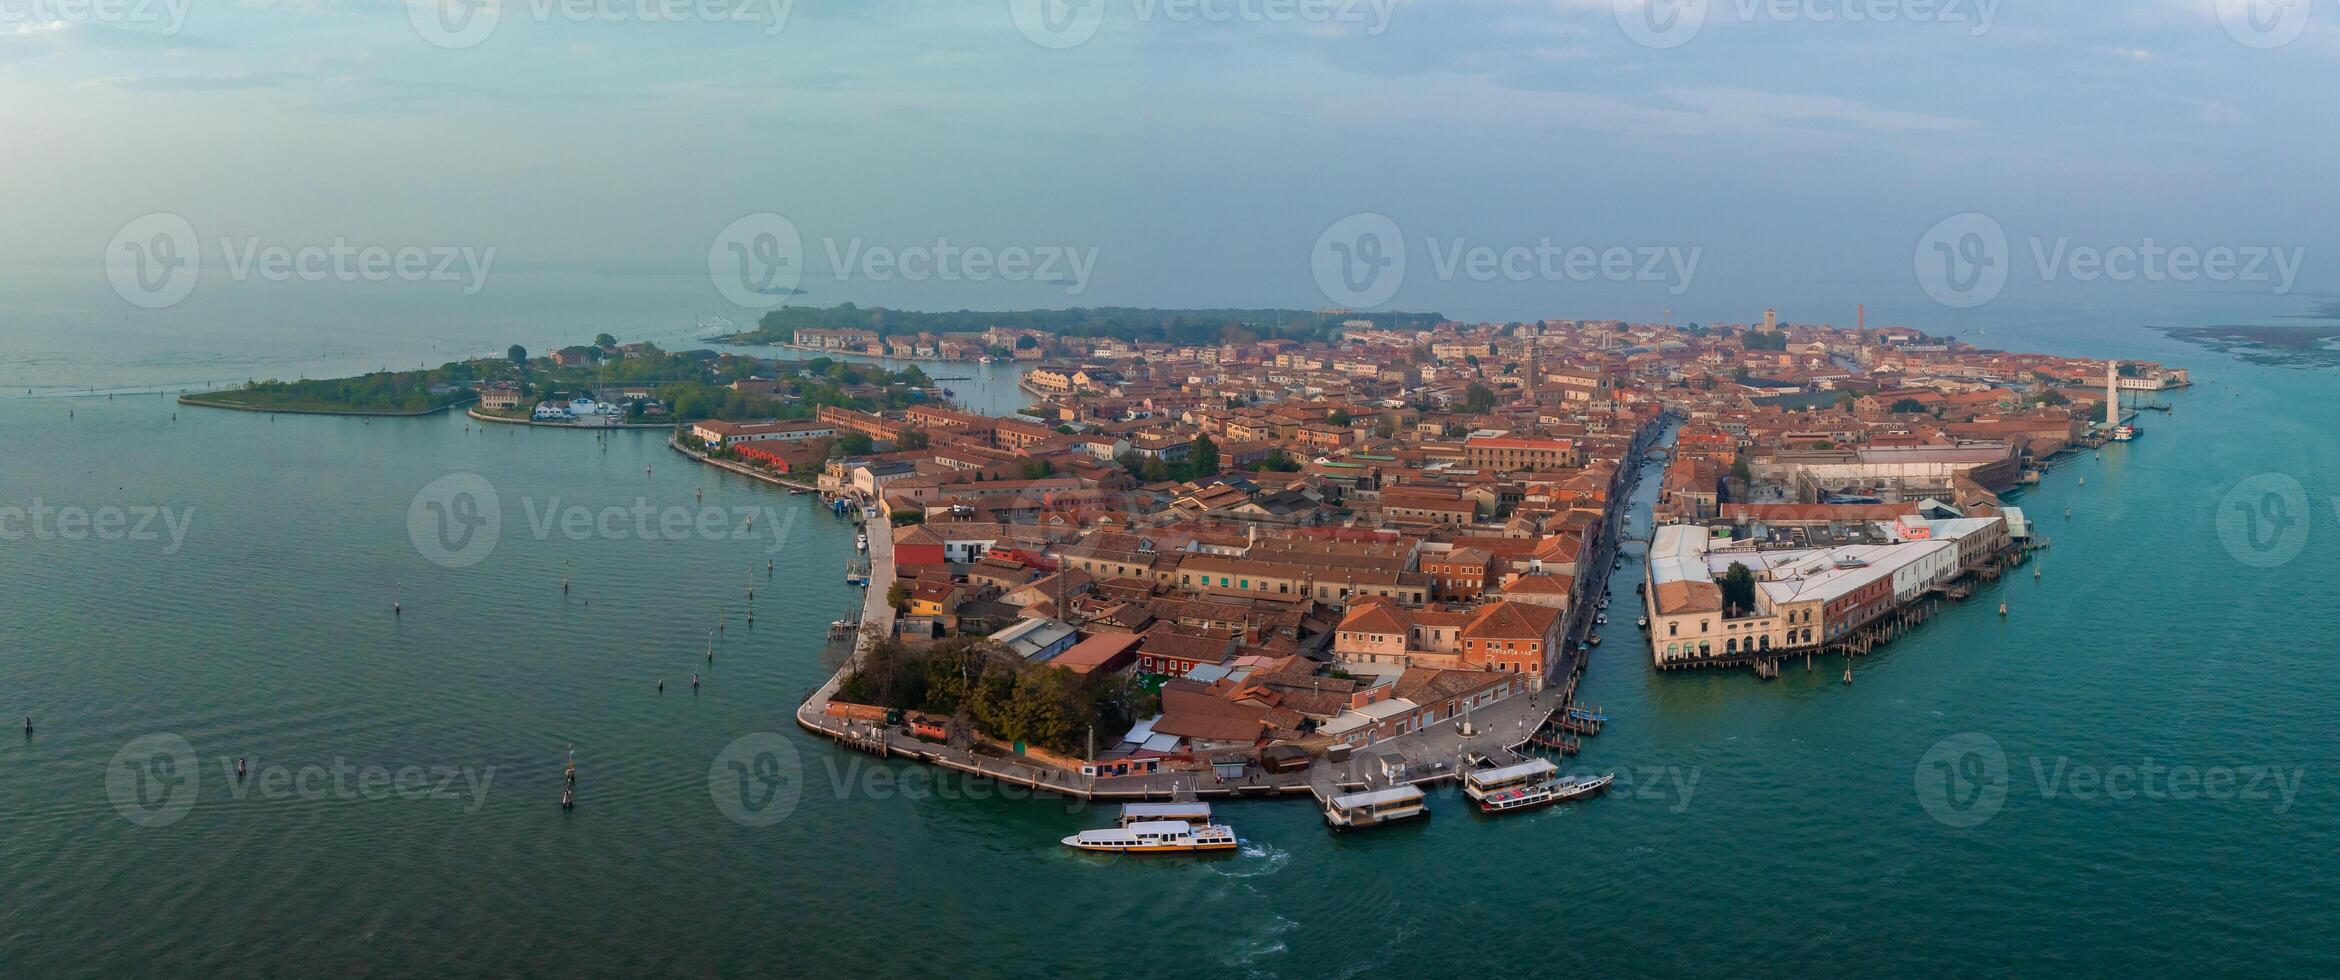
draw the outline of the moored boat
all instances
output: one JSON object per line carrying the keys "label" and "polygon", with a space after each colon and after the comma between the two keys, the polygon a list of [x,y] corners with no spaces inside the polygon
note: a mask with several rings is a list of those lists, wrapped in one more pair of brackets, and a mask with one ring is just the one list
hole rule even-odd
{"label": "moored boat", "polygon": [[1557,765],[1546,759],[1535,758],[1504,767],[1475,770],[1464,774],[1464,794],[1474,801],[1483,803],[1489,796],[1530,785],[1554,777],[1558,771]]}
{"label": "moored boat", "polygon": [[1417,787],[1408,785],[1336,796],[1326,801],[1324,814],[1327,824],[1335,830],[1352,829],[1379,826],[1428,815],[1425,794]]}
{"label": "moored boat", "polygon": [[1483,813],[1503,813],[1531,809],[1590,797],[1606,789],[1614,781],[1613,773],[1594,777],[1568,776],[1543,780],[1490,795],[1478,801]]}
{"label": "moored boat", "polygon": [[1196,827],[1206,826],[1211,823],[1212,811],[1209,803],[1197,801],[1178,801],[1174,802],[1138,802],[1124,803],[1116,825],[1127,828],[1139,823],[1173,821]]}
{"label": "moored boat", "polygon": [[1202,853],[1234,850],[1241,844],[1229,826],[1212,824],[1197,827],[1180,820],[1138,821],[1127,826],[1086,831],[1062,839],[1063,845],[1079,850],[1103,853]]}

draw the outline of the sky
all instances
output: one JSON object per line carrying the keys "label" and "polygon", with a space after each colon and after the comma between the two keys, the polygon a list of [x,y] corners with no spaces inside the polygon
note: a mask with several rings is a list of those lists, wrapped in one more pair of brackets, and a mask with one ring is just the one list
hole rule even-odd
{"label": "sky", "polygon": [[[1142,305],[1437,310],[1459,318],[1752,319],[1772,305],[1794,320],[1850,323],[1857,302],[1878,322],[1963,323],[2005,296],[2125,297],[2166,289],[2316,296],[2340,289],[2339,181],[2340,0],[1791,0],[1005,0],[851,3],[768,0],[0,0],[0,264],[104,284],[168,216],[190,230],[203,290],[266,276],[266,255],[347,245],[422,256],[414,274],[456,294],[538,274],[707,279],[702,306],[853,301],[930,309]],[[311,268],[328,281],[363,278],[325,259]]]}

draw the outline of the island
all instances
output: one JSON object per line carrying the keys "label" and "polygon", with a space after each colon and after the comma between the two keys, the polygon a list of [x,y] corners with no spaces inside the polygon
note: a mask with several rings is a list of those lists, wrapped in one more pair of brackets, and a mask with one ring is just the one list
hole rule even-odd
{"label": "island", "polygon": [[1771,310],[1749,323],[1659,324],[1602,320],[1460,323],[1430,315],[1326,313],[1229,329],[1224,310],[1185,311],[1186,336],[1147,335],[1182,317],[1151,310],[1142,328],[1082,333],[1094,311],[1053,322],[1016,312],[902,315],[841,309],[770,316],[758,338],[865,353],[870,336],[947,339],[979,324],[982,345],[1031,353],[1023,412],[987,417],[939,401],[877,410],[824,405],[812,417],[694,424],[676,446],[720,466],[759,460],[862,524],[867,555],[847,556],[843,572],[867,600],[832,627],[834,676],[799,708],[800,725],[862,751],[904,757],[1040,791],[1108,801],[1258,795],[1311,797],[1338,828],[1421,812],[1420,786],[1457,781],[1480,809],[1506,813],[1599,792],[1604,774],[1560,771],[1613,718],[1575,695],[1595,645],[1637,641],[1657,671],[1736,668],[1770,681],[1785,662],[1841,658],[1843,675],[1930,615],[1991,615],[1959,604],[2053,542],[2016,499],[2067,460],[2142,437],[2139,415],[2189,383],[2185,370],[2161,364],[1998,351],[1911,328],[1787,323]]}

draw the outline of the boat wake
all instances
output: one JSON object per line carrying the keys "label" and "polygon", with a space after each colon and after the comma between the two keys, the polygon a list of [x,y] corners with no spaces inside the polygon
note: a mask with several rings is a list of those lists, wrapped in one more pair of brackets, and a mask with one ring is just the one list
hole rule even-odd
{"label": "boat wake", "polygon": [[1287,944],[1279,937],[1299,927],[1299,922],[1280,915],[1271,915],[1258,936],[1245,939],[1226,958],[1224,965],[1243,970],[1250,976],[1264,975],[1252,967],[1260,959],[1289,951]]}
{"label": "boat wake", "polygon": [[1243,842],[1238,852],[1243,861],[1230,863],[1230,867],[1213,866],[1211,870],[1225,877],[1240,879],[1272,875],[1280,871],[1290,860],[1290,853],[1269,845]]}

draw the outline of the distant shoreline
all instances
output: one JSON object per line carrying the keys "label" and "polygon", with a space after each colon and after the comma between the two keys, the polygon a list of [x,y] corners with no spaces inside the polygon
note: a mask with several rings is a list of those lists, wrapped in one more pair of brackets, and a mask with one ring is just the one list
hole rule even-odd
{"label": "distant shoreline", "polygon": [[[745,339],[746,335],[730,335],[732,336],[703,338],[703,342],[730,344],[734,346],[758,346],[793,350],[829,356],[869,358],[884,361],[901,361],[946,364],[960,364],[982,366],[983,362],[977,359],[910,356],[890,354],[875,354],[864,351],[843,350],[790,343],[764,342]],[[1011,363],[995,357],[991,364]]]}
{"label": "distant shoreline", "polygon": [[470,418],[493,423],[573,430],[597,431],[618,430],[670,429],[677,423],[622,423],[586,426],[569,423],[545,422],[532,419],[519,419],[481,414],[475,403],[466,413]]}
{"label": "distant shoreline", "polygon": [[471,404],[468,400],[452,402],[426,410],[405,412],[280,408],[238,402],[205,400],[194,394],[182,394],[177,399],[178,404],[258,413],[353,417],[419,418],[443,413],[461,405]]}
{"label": "distant shoreline", "polygon": [[820,489],[816,484],[795,482],[779,475],[726,460],[714,458],[706,454],[689,448],[676,439],[670,439],[668,443],[670,448],[696,461],[744,476],[796,490],[804,490],[819,493]]}

